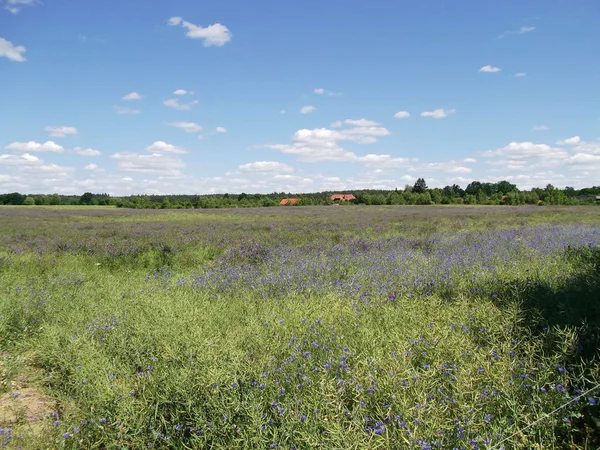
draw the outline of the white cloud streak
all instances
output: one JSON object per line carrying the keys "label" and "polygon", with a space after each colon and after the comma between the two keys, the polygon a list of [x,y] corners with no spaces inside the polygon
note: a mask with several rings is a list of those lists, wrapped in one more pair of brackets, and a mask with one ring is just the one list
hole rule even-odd
{"label": "white cloud streak", "polygon": [[204,47],[215,46],[222,46],[231,41],[232,35],[228,28],[220,23],[216,23],[205,27],[200,26],[184,20],[180,17],[171,17],[168,22],[168,26],[178,26],[180,25],[187,30],[186,36],[193,39],[202,39]]}

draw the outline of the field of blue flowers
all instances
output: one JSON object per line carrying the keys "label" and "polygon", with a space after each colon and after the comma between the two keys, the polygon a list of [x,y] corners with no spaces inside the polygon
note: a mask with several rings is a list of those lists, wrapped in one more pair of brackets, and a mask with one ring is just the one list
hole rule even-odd
{"label": "field of blue flowers", "polygon": [[600,350],[600,207],[370,207],[350,206],[186,211],[3,207],[0,213],[0,445],[7,448],[132,449],[148,448],[411,449],[591,449],[600,447]]}

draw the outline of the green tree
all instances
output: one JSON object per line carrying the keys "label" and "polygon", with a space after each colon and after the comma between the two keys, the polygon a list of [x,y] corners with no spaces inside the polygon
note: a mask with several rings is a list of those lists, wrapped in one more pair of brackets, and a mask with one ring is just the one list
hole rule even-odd
{"label": "green tree", "polygon": [[25,198],[23,202],[23,205],[26,205],[31,206],[36,204],[34,198],[33,198],[30,196],[29,196]]}
{"label": "green tree", "polygon": [[424,179],[419,177],[413,186],[412,190],[413,192],[418,194],[426,192],[428,188]]}
{"label": "green tree", "polygon": [[88,205],[92,204],[92,201],[94,196],[92,193],[88,192],[85,192],[80,198],[79,203],[82,205]]}
{"label": "green tree", "polygon": [[468,194],[475,196],[482,187],[482,183],[478,181],[474,181],[468,184],[465,190],[465,193]]}

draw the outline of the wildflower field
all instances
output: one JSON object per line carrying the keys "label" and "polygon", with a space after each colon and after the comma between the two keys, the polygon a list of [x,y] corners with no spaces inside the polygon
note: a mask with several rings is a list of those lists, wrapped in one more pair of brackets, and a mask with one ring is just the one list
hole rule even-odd
{"label": "wildflower field", "polygon": [[479,207],[344,206],[216,210],[133,210],[88,208],[0,207],[0,444],[6,448],[129,449],[155,448],[342,449],[596,449],[600,444],[600,362],[600,207]]}

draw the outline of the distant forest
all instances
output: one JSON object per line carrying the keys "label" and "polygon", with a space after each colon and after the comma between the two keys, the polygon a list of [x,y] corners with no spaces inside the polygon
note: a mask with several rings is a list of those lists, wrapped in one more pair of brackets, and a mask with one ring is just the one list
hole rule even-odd
{"label": "distant forest", "polygon": [[[506,181],[493,183],[473,181],[464,189],[456,184],[442,188],[428,188],[424,178],[420,178],[412,185],[406,185],[403,189],[387,190],[351,190],[329,191],[314,193],[297,193],[245,194],[181,195],[154,195],[114,196],[87,192],[80,196],[74,195],[44,194],[26,194],[14,193],[0,194],[0,205],[110,205],[122,208],[153,209],[229,208],[278,206],[325,205],[338,203],[349,204],[384,205],[472,204],[487,205],[522,205],[526,204],[561,205],[600,204],[600,186],[596,186],[577,190],[572,187],[556,188],[550,184],[543,188],[534,188],[530,190],[519,190],[516,185]],[[332,200],[333,194],[352,194],[355,198],[351,200]]]}

